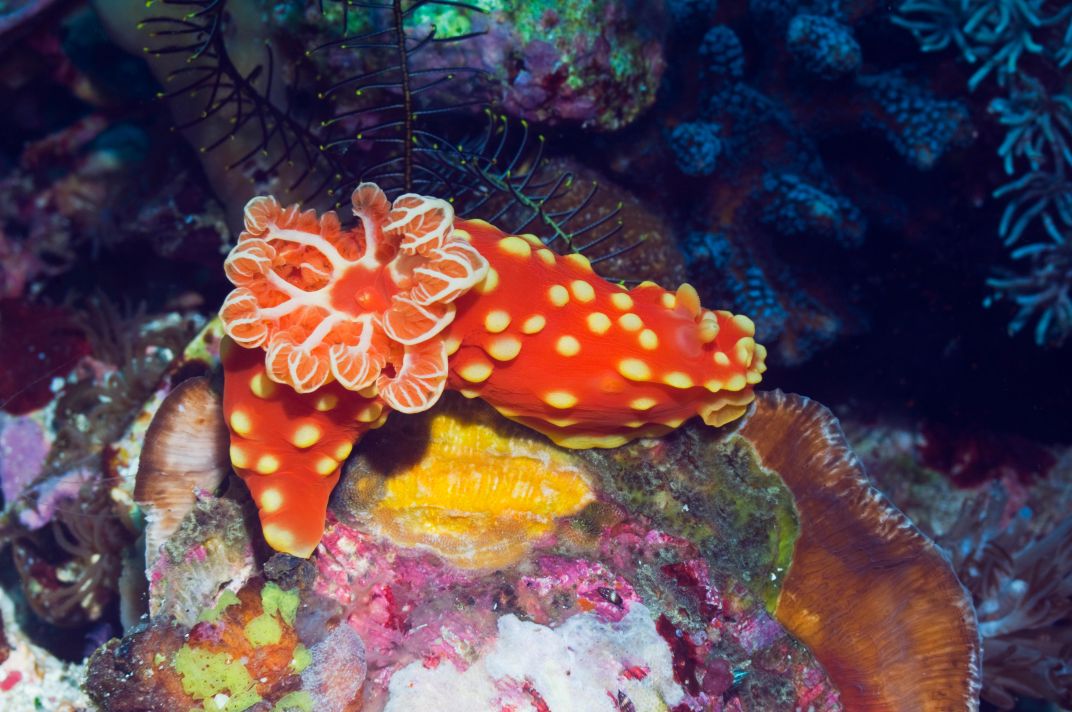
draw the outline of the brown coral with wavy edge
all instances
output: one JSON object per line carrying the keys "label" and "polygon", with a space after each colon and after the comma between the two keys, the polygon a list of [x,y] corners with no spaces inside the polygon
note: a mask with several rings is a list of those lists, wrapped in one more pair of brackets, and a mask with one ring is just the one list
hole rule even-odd
{"label": "brown coral with wavy edge", "polygon": [[738,433],[754,445],[763,465],[779,473],[794,494],[802,528],[774,615],[813,650],[837,686],[847,709],[877,711],[975,709],[978,703],[981,663],[979,632],[971,600],[939,549],[873,487],[847,444],[835,417],[827,409],[804,397],[777,392],[762,394]]}

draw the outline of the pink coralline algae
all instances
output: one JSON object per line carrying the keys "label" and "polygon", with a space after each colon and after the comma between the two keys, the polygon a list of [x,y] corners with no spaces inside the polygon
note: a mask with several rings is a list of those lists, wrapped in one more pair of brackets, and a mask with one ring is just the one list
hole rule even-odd
{"label": "pink coralline algae", "polygon": [[5,503],[12,503],[21,493],[40,473],[50,450],[50,442],[45,430],[37,420],[27,416],[13,417],[0,413],[0,489]]}
{"label": "pink coralline algae", "polygon": [[[837,694],[815,661],[737,584],[718,585],[691,543],[630,521],[607,527],[581,551],[563,542],[545,541],[551,547],[517,568],[487,573],[447,569],[430,554],[399,550],[332,519],[316,559],[316,593],[340,606],[348,624],[364,641],[369,671],[362,697],[370,707],[391,710],[430,708],[461,700],[482,709],[545,710],[650,709],[656,700],[674,710],[721,710],[808,706],[818,710],[840,709]],[[562,699],[585,700],[583,707],[562,706]]]}

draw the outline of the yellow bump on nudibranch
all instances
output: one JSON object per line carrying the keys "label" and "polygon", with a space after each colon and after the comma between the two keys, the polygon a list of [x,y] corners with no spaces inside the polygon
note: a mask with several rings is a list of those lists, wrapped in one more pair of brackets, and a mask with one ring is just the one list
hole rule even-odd
{"label": "yellow bump on nudibranch", "polygon": [[247,451],[242,447],[232,444],[229,450],[229,454],[232,465],[238,468],[248,468],[249,464],[249,457]]}
{"label": "yellow bump on nudibranch", "polygon": [[305,424],[297,428],[293,435],[292,442],[294,446],[303,449],[309,448],[318,442],[321,436],[321,429],[317,426],[313,424]]}
{"label": "yellow bump on nudibranch", "polygon": [[762,375],[758,371],[754,370],[749,370],[746,374],[746,383],[753,385],[758,384],[762,379]]}
{"label": "yellow bump on nudibranch", "polygon": [[733,323],[739,327],[745,336],[755,336],[755,324],[750,318],[744,315],[734,315],[732,318]]}
{"label": "yellow bump on nudibranch", "polygon": [[536,251],[536,256],[548,266],[554,266],[556,262],[555,254],[550,250],[545,248],[541,248]]}
{"label": "yellow bump on nudibranch", "polygon": [[230,427],[236,433],[243,436],[248,435],[252,430],[252,421],[248,413],[244,411],[235,409],[231,414],[229,418]]}
{"label": "yellow bump on nudibranch", "polygon": [[704,382],[704,387],[709,391],[713,393],[717,393],[725,387],[722,381],[718,379],[711,379]]}
{"label": "yellow bump on nudibranch", "polygon": [[671,309],[675,307],[677,302],[675,295],[668,292],[666,292],[661,295],[661,302],[664,307],[668,309]]}
{"label": "yellow bump on nudibranch", "polygon": [[506,311],[500,310],[492,310],[487,313],[484,320],[485,329],[490,333],[500,333],[508,327],[511,321],[511,317]]}
{"label": "yellow bump on nudibranch", "polygon": [[485,381],[491,375],[493,368],[491,364],[485,361],[474,361],[460,368],[458,372],[463,379],[471,383],[479,383]]}
{"label": "yellow bump on nudibranch", "polygon": [[619,317],[618,321],[621,327],[627,331],[637,331],[643,328],[643,321],[637,314],[630,312]]}
{"label": "yellow bump on nudibranch", "polygon": [[362,389],[356,391],[361,397],[370,399],[376,397],[379,393],[378,383],[374,382]]}
{"label": "yellow bump on nudibranch", "polygon": [[526,233],[518,236],[529,242],[533,246],[539,248],[543,248],[544,244],[539,237],[531,233]]}
{"label": "yellow bump on nudibranch", "polygon": [[665,374],[663,378],[663,382],[672,387],[680,389],[685,389],[693,387],[694,384],[692,379],[685,373],[676,371]]}
{"label": "yellow bump on nudibranch", "polygon": [[521,327],[522,333],[529,335],[539,333],[546,325],[546,318],[542,315],[536,314],[527,318],[523,323]]}
{"label": "yellow bump on nudibranch", "polygon": [[725,367],[730,365],[730,361],[728,355],[724,352],[720,351],[716,351],[713,358],[716,364],[720,366]]}
{"label": "yellow bump on nudibranch", "polygon": [[605,334],[611,327],[612,323],[610,319],[606,314],[599,312],[593,312],[586,317],[587,327],[594,333],[600,335]]}
{"label": "yellow bump on nudibranch", "polygon": [[565,357],[571,357],[580,352],[580,342],[574,337],[570,335],[563,335],[556,340],[555,349],[557,353]]}
{"label": "yellow bump on nudibranch", "polygon": [[592,285],[588,282],[584,280],[573,280],[570,285],[570,290],[575,298],[582,303],[587,303],[595,300],[595,291]]}
{"label": "yellow bump on nudibranch", "polygon": [[650,329],[645,329],[638,335],[638,341],[643,348],[647,350],[654,350],[658,348],[659,342],[658,338],[655,332]]}
{"label": "yellow bump on nudibranch", "polygon": [[284,500],[282,493],[278,489],[272,488],[268,488],[261,492],[258,499],[260,509],[265,513],[273,513],[277,511],[282,507]]}
{"label": "yellow bump on nudibranch", "polygon": [[460,339],[453,337],[449,337],[444,342],[447,357],[450,356],[457,352],[460,347],[461,343]]}
{"label": "yellow bump on nudibranch", "polygon": [[625,358],[618,362],[618,372],[627,379],[634,381],[648,381],[651,377],[651,371],[648,365],[642,360],[633,358]]}
{"label": "yellow bump on nudibranch", "polygon": [[496,269],[489,267],[485,279],[478,284],[474,286],[474,290],[480,294],[487,294],[495,290],[499,283],[499,275]]}
{"label": "yellow bump on nudibranch", "polygon": [[525,258],[531,256],[532,250],[532,246],[529,242],[522,238],[517,236],[509,236],[499,240],[498,245],[500,250],[510,255]]}
{"label": "yellow bump on nudibranch", "polygon": [[735,373],[726,381],[725,388],[730,391],[741,391],[747,384],[745,376],[739,373]]}
{"label": "yellow bump on nudibranch", "polygon": [[735,356],[738,364],[747,368],[752,365],[751,364],[755,354],[755,340],[751,337],[747,336],[739,339],[735,345],[734,350]]}
{"label": "yellow bump on nudibranch", "polygon": [[268,454],[260,456],[253,469],[259,474],[264,475],[271,475],[278,471],[280,463],[279,459],[273,455]]}
{"label": "yellow bump on nudibranch", "polygon": [[467,399],[474,399],[480,397],[480,392],[475,390],[470,389],[460,388],[458,391],[461,395]]}
{"label": "yellow bump on nudibranch", "polygon": [[382,404],[377,402],[372,402],[363,407],[356,415],[356,420],[360,422],[367,423],[373,422],[379,418],[382,412],[383,408]]}
{"label": "yellow bump on nudibranch", "polygon": [[642,397],[633,400],[629,403],[631,408],[638,411],[645,411],[650,409],[658,403],[655,399],[647,397]]}
{"label": "yellow bump on nudibranch", "polygon": [[571,253],[563,257],[563,260],[578,267],[587,271],[592,271],[590,260],[582,254],[578,253]]}
{"label": "yellow bump on nudibranch", "polygon": [[336,448],[334,455],[335,459],[341,462],[347,460],[353,449],[353,443],[349,442],[344,442]]}
{"label": "yellow bump on nudibranch", "polygon": [[512,336],[504,336],[493,340],[489,345],[487,349],[488,354],[498,361],[509,361],[516,357],[520,352],[522,345],[521,341],[517,338]]}
{"label": "yellow bump on nudibranch", "polygon": [[560,428],[567,428],[572,426],[578,424],[578,420],[571,418],[544,418],[545,422]]}
{"label": "yellow bump on nudibranch", "polygon": [[543,395],[544,402],[552,407],[559,409],[567,409],[573,407],[578,401],[576,396],[566,391],[550,391]]}
{"label": "yellow bump on nudibranch", "polygon": [[705,344],[713,342],[717,338],[719,331],[719,326],[716,318],[712,313],[708,313],[700,320],[699,327],[699,333],[700,341]]}
{"label": "yellow bump on nudibranch", "polygon": [[691,285],[687,283],[683,283],[678,287],[675,300],[677,305],[681,305],[694,317],[700,316],[701,308],[699,296],[695,288]]}
{"label": "yellow bump on nudibranch", "polygon": [[569,301],[569,293],[563,285],[553,285],[548,290],[548,296],[551,302],[554,306],[561,307],[565,306]]}
{"label": "yellow bump on nudibranch", "polygon": [[314,404],[315,410],[322,412],[332,411],[338,404],[338,397],[334,394],[326,394],[319,397]]}
{"label": "yellow bump on nudibranch", "polygon": [[629,442],[629,438],[622,435],[598,435],[576,434],[578,435],[558,436],[552,436],[552,440],[561,447],[572,449],[611,448],[617,448]]}
{"label": "yellow bump on nudibranch", "polygon": [[314,471],[318,474],[325,477],[331,475],[337,468],[339,464],[336,460],[325,455],[318,460],[314,467]]}
{"label": "yellow bump on nudibranch", "polygon": [[265,373],[259,372],[252,377],[250,381],[250,389],[253,394],[259,398],[267,399],[273,396],[276,392],[277,388],[277,384],[269,379]]}
{"label": "yellow bump on nudibranch", "polygon": [[621,292],[615,292],[610,295],[610,300],[613,306],[620,310],[626,311],[634,307],[634,301],[627,293]]}
{"label": "yellow bump on nudibranch", "polygon": [[295,543],[295,536],[292,532],[275,523],[270,523],[263,526],[262,532],[265,540],[272,548],[278,551],[288,551],[292,549]]}

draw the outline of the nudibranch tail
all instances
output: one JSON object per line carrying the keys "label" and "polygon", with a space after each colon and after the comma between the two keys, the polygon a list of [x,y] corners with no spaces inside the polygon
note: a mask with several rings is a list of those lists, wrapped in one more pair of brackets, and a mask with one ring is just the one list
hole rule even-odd
{"label": "nudibranch tail", "polygon": [[[265,197],[252,199],[245,211],[245,229],[224,265],[235,288],[219,312],[228,336],[247,352],[226,369],[229,414],[249,400],[252,378],[277,387],[278,407],[248,410],[259,429],[252,435],[242,431],[243,419],[229,423],[239,457],[234,462],[258,499],[268,541],[281,551],[308,552],[316,545],[328,495],[339,474],[322,457],[344,460],[343,435],[352,443],[375,419],[353,418],[374,409],[416,413],[430,408],[448,387],[487,401],[501,413],[570,448],[615,447],[636,438],[663,435],[696,415],[719,427],[743,415],[765,370],[765,349],[755,341],[755,327],[747,317],[703,308],[695,289],[685,283],[672,293],[649,281],[629,290],[596,276],[584,255],[556,255],[534,235],[508,235],[484,221],[457,219],[447,201],[407,193],[390,203],[376,185],[361,184],[351,198],[358,225],[344,230],[333,212],[319,217]],[[295,429],[307,426],[329,445],[295,445]],[[339,403],[328,411],[309,406],[321,397]],[[255,449],[267,465],[259,468],[247,448]]]}
{"label": "nudibranch tail", "polygon": [[328,499],[339,478],[342,465],[357,440],[368,430],[383,424],[389,412],[374,392],[354,393],[333,382],[308,395],[269,379],[262,350],[242,348],[227,338],[220,351],[225,375],[223,402],[224,416],[231,434],[230,457],[234,469],[245,482],[259,510],[263,534],[268,544],[279,551],[307,558],[322,537]]}
{"label": "nudibranch tail", "polygon": [[672,293],[649,281],[629,290],[598,277],[582,255],[555,255],[533,236],[508,236],[484,221],[459,221],[456,230],[468,233],[472,246],[488,259],[489,272],[483,283],[457,301],[458,313],[449,331],[453,342],[459,345],[451,360],[451,387],[489,402],[504,415],[545,434],[561,446],[576,448],[615,447],[636,438],[662,436],[696,414],[715,427],[740,417],[754,398],[753,388],[765,370],[766,349],[755,342],[755,325],[746,317],[702,308],[696,290],[686,283]]}

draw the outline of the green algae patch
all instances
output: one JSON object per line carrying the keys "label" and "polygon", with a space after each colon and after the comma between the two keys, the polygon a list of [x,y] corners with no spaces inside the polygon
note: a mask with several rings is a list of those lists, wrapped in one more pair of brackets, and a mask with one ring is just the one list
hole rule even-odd
{"label": "green algae patch", "polygon": [[226,652],[212,652],[184,646],[175,654],[173,665],[180,677],[184,693],[203,701],[203,709],[207,712],[240,712],[260,702],[262,698],[256,693],[254,682],[245,666]]}
{"label": "green algae patch", "polygon": [[261,589],[261,601],[263,613],[249,621],[244,628],[245,637],[255,647],[278,644],[282,638],[283,630],[280,619],[288,626],[293,626],[300,600],[297,590],[284,590],[274,583],[268,583]]}
{"label": "green algae patch", "polygon": [[204,610],[198,617],[197,622],[209,622],[214,623],[218,621],[220,617],[227,608],[233,605],[239,604],[240,600],[235,592],[228,590],[224,590],[221,594],[215,606],[212,608]]}
{"label": "green algae patch", "polygon": [[588,450],[583,455],[600,472],[606,496],[651,519],[658,528],[696,543],[711,566],[743,584],[769,607],[775,604],[790,563],[800,528],[793,495],[777,473],[763,468],[751,443],[734,433],[726,434],[711,428],[691,424],[654,443],[639,441],[613,450]]}
{"label": "green algae patch", "polygon": [[261,592],[262,607],[265,615],[274,615],[278,613],[287,625],[293,625],[300,602],[300,598],[297,590],[283,590],[277,584],[269,582],[265,585]]}
{"label": "green algae patch", "polygon": [[243,629],[246,638],[253,647],[260,647],[278,644],[282,638],[283,630],[275,616],[265,613],[250,620]]}
{"label": "green algae patch", "polygon": [[272,712],[312,712],[313,708],[313,701],[311,696],[307,691],[301,690],[289,693],[276,702],[272,709]]}
{"label": "green algae patch", "polygon": [[290,665],[290,670],[296,674],[301,674],[312,662],[312,655],[308,649],[302,644],[298,643],[294,650],[293,656]]}

